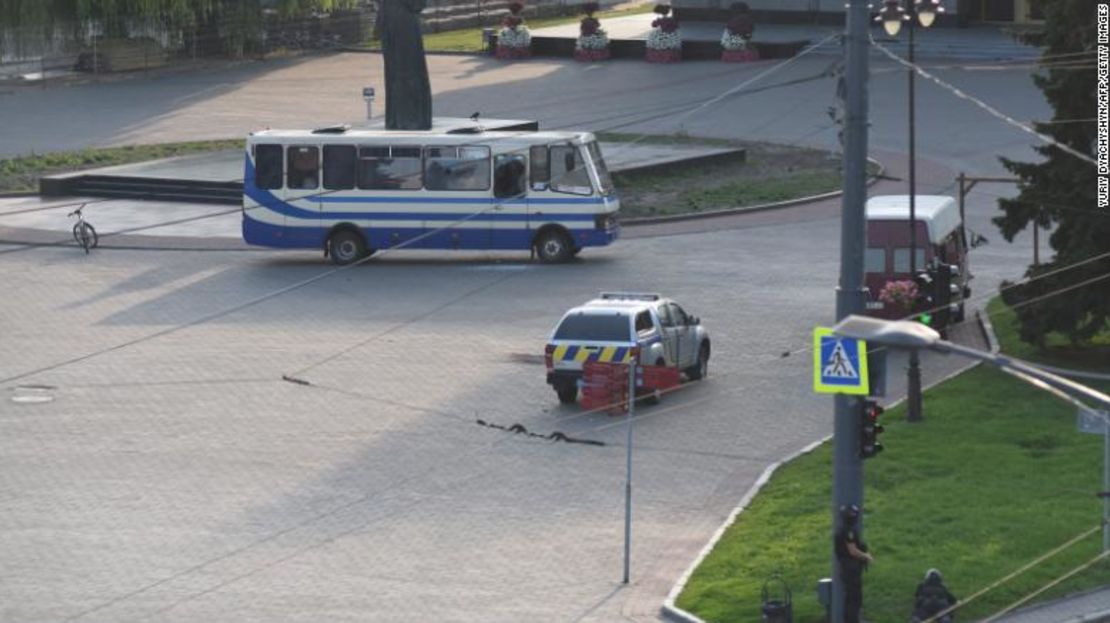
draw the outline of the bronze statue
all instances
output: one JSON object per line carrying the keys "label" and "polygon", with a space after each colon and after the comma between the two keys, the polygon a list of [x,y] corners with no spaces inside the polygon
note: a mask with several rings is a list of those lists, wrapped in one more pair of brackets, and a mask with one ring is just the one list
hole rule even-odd
{"label": "bronze statue", "polygon": [[429,130],[432,124],[432,98],[424,50],[419,15],[426,5],[426,0],[380,0],[376,26],[382,43],[385,71],[386,102],[385,107],[386,129],[397,130]]}

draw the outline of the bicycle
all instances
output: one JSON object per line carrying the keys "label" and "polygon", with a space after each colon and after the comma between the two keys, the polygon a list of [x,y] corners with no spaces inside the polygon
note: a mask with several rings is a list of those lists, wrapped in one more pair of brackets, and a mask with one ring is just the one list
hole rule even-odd
{"label": "bicycle", "polygon": [[78,220],[73,227],[72,231],[74,239],[85,251],[87,255],[91,249],[97,247],[99,242],[97,233],[92,225],[84,219],[82,211],[86,204],[83,204],[68,215],[69,217],[76,216]]}

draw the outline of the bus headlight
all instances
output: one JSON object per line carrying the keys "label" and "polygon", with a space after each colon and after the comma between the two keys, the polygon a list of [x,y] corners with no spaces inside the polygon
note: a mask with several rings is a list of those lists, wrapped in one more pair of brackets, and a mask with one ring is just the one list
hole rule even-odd
{"label": "bus headlight", "polygon": [[617,225],[617,220],[615,216],[610,214],[600,214],[595,216],[595,228],[598,230],[609,230],[615,228]]}

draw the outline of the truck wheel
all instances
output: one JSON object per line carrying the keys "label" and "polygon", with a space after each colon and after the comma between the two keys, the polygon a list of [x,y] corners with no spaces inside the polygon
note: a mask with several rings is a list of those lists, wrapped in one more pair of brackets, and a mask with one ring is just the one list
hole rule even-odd
{"label": "truck wheel", "polygon": [[709,349],[706,344],[702,344],[699,350],[698,364],[686,370],[688,378],[693,381],[703,379],[708,372]]}
{"label": "truck wheel", "polygon": [[563,263],[569,261],[574,255],[574,248],[570,239],[563,232],[556,229],[549,229],[538,236],[535,242],[535,249],[540,260],[546,263]]}
{"label": "truck wheel", "polygon": [[576,384],[572,384],[568,385],[556,386],[556,391],[561,404],[571,404],[575,403],[577,399],[578,389]]}

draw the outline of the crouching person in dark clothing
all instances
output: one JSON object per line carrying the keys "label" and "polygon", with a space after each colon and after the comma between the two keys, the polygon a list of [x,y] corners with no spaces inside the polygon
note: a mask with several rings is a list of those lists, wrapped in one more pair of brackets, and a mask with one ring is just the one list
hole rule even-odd
{"label": "crouching person in dark clothing", "polygon": [[[941,574],[937,569],[931,569],[926,572],[925,579],[916,587],[914,608],[911,623],[920,623],[929,620],[957,603],[957,599],[952,595],[944,584]],[[936,619],[937,623],[952,623],[954,619],[952,614],[948,613]]]}
{"label": "crouching person in dark clothing", "polygon": [[857,505],[841,507],[841,524],[835,538],[835,550],[840,572],[840,579],[844,584],[845,598],[843,619],[845,623],[859,623],[862,609],[862,574],[867,565],[873,561],[873,557],[867,551],[867,546],[859,538],[859,522],[860,510]]}

